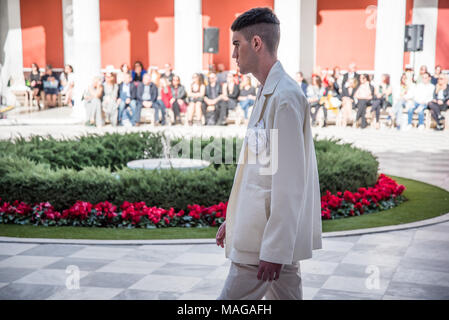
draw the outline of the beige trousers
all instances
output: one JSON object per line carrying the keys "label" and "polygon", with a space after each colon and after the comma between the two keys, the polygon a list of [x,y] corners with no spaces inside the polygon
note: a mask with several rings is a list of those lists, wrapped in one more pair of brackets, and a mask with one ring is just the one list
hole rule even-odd
{"label": "beige trousers", "polygon": [[228,276],[218,300],[260,300],[264,297],[268,300],[302,300],[302,287],[299,262],[295,265],[283,265],[278,281],[264,281],[257,279],[258,265],[253,265],[241,264],[232,262]]}

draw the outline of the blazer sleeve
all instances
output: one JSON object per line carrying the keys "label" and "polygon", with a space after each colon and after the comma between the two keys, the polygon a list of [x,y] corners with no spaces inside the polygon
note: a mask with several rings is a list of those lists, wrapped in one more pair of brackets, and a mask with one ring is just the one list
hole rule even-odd
{"label": "blazer sleeve", "polygon": [[151,84],[150,88],[151,92],[151,100],[154,104],[157,101],[158,97],[158,91],[159,91],[156,85],[152,84]]}
{"label": "blazer sleeve", "polygon": [[[273,130],[277,131],[278,137],[271,144],[278,144],[277,157],[277,165],[273,165],[274,171],[272,177],[270,214],[264,231],[259,259],[273,263],[286,264],[292,263],[297,235],[298,224],[303,213],[304,203],[308,199],[303,199],[306,182],[306,159],[303,129],[305,106],[307,102],[303,99],[296,98],[300,101],[293,101],[282,103],[276,111],[274,117]],[[302,104],[298,109],[291,104]]]}

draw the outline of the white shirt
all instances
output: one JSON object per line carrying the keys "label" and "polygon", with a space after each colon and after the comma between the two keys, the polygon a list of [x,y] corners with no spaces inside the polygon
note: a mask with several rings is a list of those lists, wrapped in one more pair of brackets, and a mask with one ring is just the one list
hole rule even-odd
{"label": "white shirt", "polygon": [[420,83],[415,86],[413,91],[414,101],[420,104],[426,104],[432,100],[435,87],[434,85],[430,83],[426,84],[422,83]]}

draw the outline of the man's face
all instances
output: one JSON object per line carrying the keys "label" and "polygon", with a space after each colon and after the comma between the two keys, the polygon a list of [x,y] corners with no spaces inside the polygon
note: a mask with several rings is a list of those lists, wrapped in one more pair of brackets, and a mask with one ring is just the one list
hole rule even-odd
{"label": "man's face", "polygon": [[151,80],[150,76],[147,74],[145,74],[142,80],[144,84],[145,85],[146,85],[150,84]]}
{"label": "man's face", "polygon": [[430,82],[430,78],[428,74],[426,73],[425,73],[422,78],[424,83],[427,84]]}
{"label": "man's face", "polygon": [[129,74],[127,74],[124,80],[126,84],[129,84],[132,80],[132,76]]}
{"label": "man's face", "polygon": [[210,83],[214,85],[215,84],[217,79],[215,74],[211,73],[213,74],[210,74],[208,78]]}
{"label": "man's face", "polygon": [[234,58],[242,74],[245,74],[253,72],[253,66],[255,61],[255,57],[253,49],[251,47],[251,43],[247,41],[242,33],[238,31],[233,32],[232,41],[234,47],[233,52],[232,58]]}

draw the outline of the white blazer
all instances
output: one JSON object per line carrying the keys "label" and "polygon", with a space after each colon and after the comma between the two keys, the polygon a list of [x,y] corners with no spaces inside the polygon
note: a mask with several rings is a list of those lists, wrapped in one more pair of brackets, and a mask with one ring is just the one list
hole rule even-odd
{"label": "white blazer", "polygon": [[[282,68],[281,64],[278,60],[270,70],[264,86],[260,91],[248,124],[247,133],[242,147],[233,185],[228,203],[226,222],[226,256],[234,262],[257,265],[260,260],[283,264],[292,264],[312,257],[312,250],[322,248],[321,235],[321,203],[317,164],[310,122],[310,107],[299,86]],[[252,134],[255,127],[260,128],[259,135]]]}

